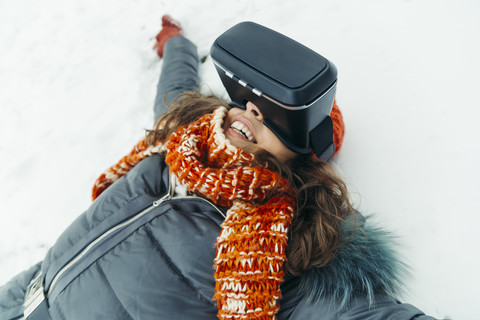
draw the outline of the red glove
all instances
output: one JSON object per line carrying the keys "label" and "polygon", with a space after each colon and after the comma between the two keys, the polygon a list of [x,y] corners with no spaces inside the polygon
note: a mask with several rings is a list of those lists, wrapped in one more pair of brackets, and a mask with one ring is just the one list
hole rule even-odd
{"label": "red glove", "polygon": [[164,15],[162,18],[162,28],[160,32],[156,36],[156,42],[153,47],[154,50],[156,50],[159,57],[163,57],[163,51],[165,43],[172,37],[179,35],[182,35],[182,28],[179,22],[175,20],[169,15]]}

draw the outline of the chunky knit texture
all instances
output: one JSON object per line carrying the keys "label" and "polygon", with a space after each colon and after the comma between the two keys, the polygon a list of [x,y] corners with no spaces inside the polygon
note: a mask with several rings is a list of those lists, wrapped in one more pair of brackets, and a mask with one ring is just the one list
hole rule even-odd
{"label": "chunky knit texture", "polygon": [[223,133],[222,124],[227,111],[223,106],[188,126],[179,128],[164,145],[160,144],[150,148],[142,141],[136,145],[132,152],[100,176],[95,185],[92,193],[95,198],[115,180],[126,173],[144,158],[161,150],[167,150],[166,162],[181,183],[187,186],[188,190],[206,198],[218,205],[230,207],[216,243],[217,251],[214,262],[216,285],[214,298],[218,306],[218,318],[223,319],[274,319],[279,309],[278,301],[281,297],[280,286],[284,277],[283,264],[286,259],[285,250],[287,242],[287,232],[294,210],[295,202],[287,182],[277,173],[271,171],[262,166],[252,166],[254,156],[230,144]]}
{"label": "chunky knit texture", "polygon": [[109,168],[97,178],[92,189],[92,200],[94,200],[106,189],[117,180],[126,174],[142,160],[151,155],[159,152],[162,146],[163,145],[153,146],[147,146],[145,139],[141,139],[134,147],[130,153],[125,156],[117,163]]}

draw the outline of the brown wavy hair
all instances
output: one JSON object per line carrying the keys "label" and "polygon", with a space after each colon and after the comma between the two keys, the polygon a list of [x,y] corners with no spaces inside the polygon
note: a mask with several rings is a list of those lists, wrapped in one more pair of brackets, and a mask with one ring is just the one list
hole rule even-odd
{"label": "brown wavy hair", "polygon": [[[281,162],[265,150],[256,148],[245,151],[254,153],[257,163],[267,164],[271,169],[280,173],[284,178],[288,180],[296,196],[296,212],[291,224],[288,235],[289,239],[286,251],[287,259],[285,266],[285,272],[290,276],[299,276],[309,268],[324,266],[334,258],[336,250],[347,241],[341,234],[340,224],[347,216],[356,216],[349,200],[346,185],[327,162],[310,155],[299,155],[285,162]],[[147,132],[147,144],[153,144],[165,141],[179,126],[183,126],[195,121],[205,114],[212,112],[221,105],[230,108],[227,102],[213,95],[204,95],[197,92],[185,92],[177,97],[169,106],[170,111],[160,116],[157,120],[153,129]]]}

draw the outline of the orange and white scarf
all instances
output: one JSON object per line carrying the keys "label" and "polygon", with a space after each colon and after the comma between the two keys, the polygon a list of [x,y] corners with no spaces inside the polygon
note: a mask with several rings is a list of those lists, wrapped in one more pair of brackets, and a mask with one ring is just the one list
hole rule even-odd
{"label": "orange and white scarf", "polygon": [[232,145],[225,137],[222,127],[227,111],[223,106],[197,120],[186,127],[181,127],[163,144],[148,147],[144,140],[140,141],[131,152],[99,177],[93,189],[92,195],[94,199],[112,183],[127,172],[143,159],[162,150],[167,150],[166,162],[181,183],[187,186],[188,190],[208,199],[217,205],[230,207],[216,242],[216,256],[214,263],[216,285],[214,298],[217,302],[219,319],[274,319],[279,309],[278,301],[281,297],[280,286],[284,278],[283,265],[286,258],[287,231],[294,212],[294,198],[286,181],[277,173],[269,170],[263,166],[252,166],[254,156]]}

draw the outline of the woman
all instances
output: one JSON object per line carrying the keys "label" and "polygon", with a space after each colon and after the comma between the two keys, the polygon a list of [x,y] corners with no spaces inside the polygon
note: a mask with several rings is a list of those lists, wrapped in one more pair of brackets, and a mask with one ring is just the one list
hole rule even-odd
{"label": "woman", "polygon": [[[131,152],[99,177],[93,189],[94,203],[61,236],[42,262],[17,276],[0,289],[0,319],[120,319],[305,319],[431,319],[414,307],[396,301],[403,269],[390,248],[391,240],[384,231],[369,225],[363,217],[352,209],[345,185],[327,163],[309,154],[304,155],[293,152],[264,123],[264,114],[249,100],[244,109],[228,107],[227,103],[213,96],[204,96],[196,92],[199,82],[197,73],[198,59],[195,46],[183,36],[180,24],[165,15],[155,48],[164,61],[155,105],[156,126]],[[343,137],[343,123],[338,108],[335,104],[332,113],[336,151],[340,148]]]}

